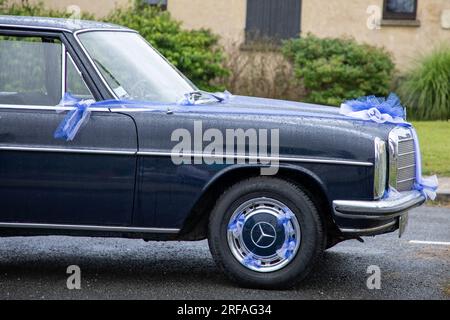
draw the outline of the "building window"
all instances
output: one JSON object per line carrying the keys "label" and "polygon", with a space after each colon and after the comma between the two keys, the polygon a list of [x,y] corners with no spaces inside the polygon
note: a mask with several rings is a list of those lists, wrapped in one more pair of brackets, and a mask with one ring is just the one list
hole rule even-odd
{"label": "building window", "polygon": [[144,3],[146,3],[152,6],[158,6],[165,10],[167,9],[167,0],[144,0]]}
{"label": "building window", "polygon": [[246,42],[252,42],[258,40],[271,40],[279,43],[282,39],[287,39],[299,36],[301,24],[301,0],[247,0],[246,33]]}
{"label": "building window", "polygon": [[405,20],[416,20],[417,6],[417,0],[384,0],[384,6],[383,19],[389,19],[396,20],[394,19]]}

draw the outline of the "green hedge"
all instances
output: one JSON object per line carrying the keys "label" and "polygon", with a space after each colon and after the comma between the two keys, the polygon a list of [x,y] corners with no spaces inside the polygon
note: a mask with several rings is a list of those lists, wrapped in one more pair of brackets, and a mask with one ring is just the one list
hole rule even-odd
{"label": "green hedge", "polygon": [[[103,21],[119,24],[136,30],[168,59],[174,65],[199,87],[205,90],[222,90],[223,87],[212,85],[212,80],[227,74],[228,70],[223,67],[224,55],[222,48],[218,44],[218,37],[207,30],[196,30],[188,31],[182,29],[180,23],[172,19],[169,13],[162,10],[158,7],[150,6],[141,0],[136,0],[127,8],[114,10]],[[61,11],[47,9],[42,2],[37,4],[31,4],[24,0],[20,3],[15,4],[7,0],[0,0],[0,14],[35,16],[62,17],[68,18],[71,14]],[[93,20],[93,16],[82,12],[82,18]]]}
{"label": "green hedge", "polygon": [[283,53],[294,65],[296,77],[304,87],[306,91],[306,98],[308,102],[338,106],[345,100],[367,95],[385,96],[389,93],[394,69],[394,64],[390,55],[383,49],[364,44],[359,44],[353,39],[336,39],[328,38],[322,39],[310,34],[303,38],[290,40],[284,43]]}
{"label": "green hedge", "polygon": [[435,49],[434,51],[418,60],[417,64],[413,67],[411,71],[404,75],[400,81],[399,94],[407,108],[408,114],[412,118],[419,120],[446,120],[450,119],[450,45],[444,45]]}

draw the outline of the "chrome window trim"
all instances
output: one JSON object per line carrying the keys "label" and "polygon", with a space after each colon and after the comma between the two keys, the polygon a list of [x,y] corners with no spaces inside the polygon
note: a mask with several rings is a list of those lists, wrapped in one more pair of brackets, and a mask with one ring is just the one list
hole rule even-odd
{"label": "chrome window trim", "polygon": [[42,26],[25,25],[9,24],[0,24],[0,27],[17,28],[25,29],[42,30],[60,31],[66,32],[73,33],[72,30],[67,29],[63,28],[50,27]]}
{"label": "chrome window trim", "polygon": [[120,28],[87,28],[83,29],[80,29],[73,32],[73,33],[77,38],[77,35],[81,33],[92,32],[104,32],[102,31],[109,32],[123,32],[140,33],[137,31],[132,29]]}
{"label": "chrome window trim", "polygon": [[63,99],[65,93],[66,85],[66,48],[64,44],[64,43],[61,42],[62,45],[61,50],[62,48],[61,57],[61,99]]}
{"label": "chrome window trim", "polygon": [[[10,109],[31,110],[36,110],[57,111],[69,111],[74,109],[76,107],[66,106],[54,106],[22,105],[14,105],[0,104],[0,109]],[[89,108],[90,111],[99,112],[110,112],[110,109],[105,107],[95,107],[93,108]]]}
{"label": "chrome window trim", "polygon": [[90,231],[117,232],[144,233],[160,233],[175,234],[179,233],[180,229],[172,228],[151,228],[131,227],[109,226],[85,225],[61,224],[55,224],[33,223],[0,223],[0,228],[15,228],[38,229],[54,229],[67,230]]}
{"label": "chrome window trim", "polygon": [[134,30],[124,29],[98,29],[92,28],[94,29],[85,29],[77,30],[77,31],[73,33],[75,40],[82,50],[84,54],[93,68],[96,73],[99,77],[104,85],[115,100],[118,100],[118,97],[109,85],[104,77],[82,43],[79,38],[78,35],[82,33],[91,32],[119,32],[138,33],[138,32]]}
{"label": "chrome window trim", "polygon": [[63,32],[67,32],[73,34],[77,32],[102,31],[126,31],[138,33],[137,31],[131,29],[123,28],[86,28],[74,30],[69,29],[61,27],[36,26],[36,25],[14,24],[0,24],[0,27],[11,28],[29,29],[38,30],[47,30]]}

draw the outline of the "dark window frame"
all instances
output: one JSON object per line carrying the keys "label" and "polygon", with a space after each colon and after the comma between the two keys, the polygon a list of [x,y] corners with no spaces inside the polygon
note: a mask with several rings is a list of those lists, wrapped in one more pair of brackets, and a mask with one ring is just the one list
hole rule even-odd
{"label": "dark window frame", "polygon": [[414,0],[414,11],[411,13],[406,13],[398,12],[400,13],[392,12],[388,11],[387,5],[389,1],[385,0],[384,0],[383,11],[383,19],[390,20],[416,20],[417,18],[417,13],[418,1],[420,0]]}
{"label": "dark window frame", "polygon": [[[264,26],[254,29],[257,20],[262,18],[249,17],[255,13],[251,10],[255,3],[250,3],[250,1],[246,0],[246,8],[245,33],[245,37],[244,46],[251,46],[258,44],[270,45],[275,47],[279,47],[283,40],[289,39],[293,37],[300,37],[302,26],[302,18],[303,0],[294,0],[298,2],[298,10],[291,11],[299,15],[292,20],[292,23],[299,23],[295,27],[295,33],[288,35],[290,32],[276,34],[270,29],[274,29],[275,22],[270,19],[265,21],[270,27]],[[273,0],[275,3],[281,0]],[[265,5],[269,5],[267,2]],[[261,8],[257,9],[261,11]],[[289,26],[293,28],[293,25]]]}

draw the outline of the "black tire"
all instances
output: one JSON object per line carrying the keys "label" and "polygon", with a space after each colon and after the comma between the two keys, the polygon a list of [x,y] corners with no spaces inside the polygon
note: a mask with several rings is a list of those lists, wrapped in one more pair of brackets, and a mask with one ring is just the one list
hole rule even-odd
{"label": "black tire", "polygon": [[[256,177],[237,183],[222,194],[210,216],[208,240],[212,255],[217,265],[231,280],[244,287],[267,289],[285,289],[295,286],[308,275],[323,250],[325,241],[323,223],[317,211],[316,207],[302,187],[287,181],[271,177]],[[249,269],[238,261],[232,253],[227,241],[227,230],[230,219],[234,211],[244,202],[257,197],[268,197],[286,204],[295,215],[301,227],[301,242],[297,252],[292,261],[281,269],[276,271],[263,273]]]}

